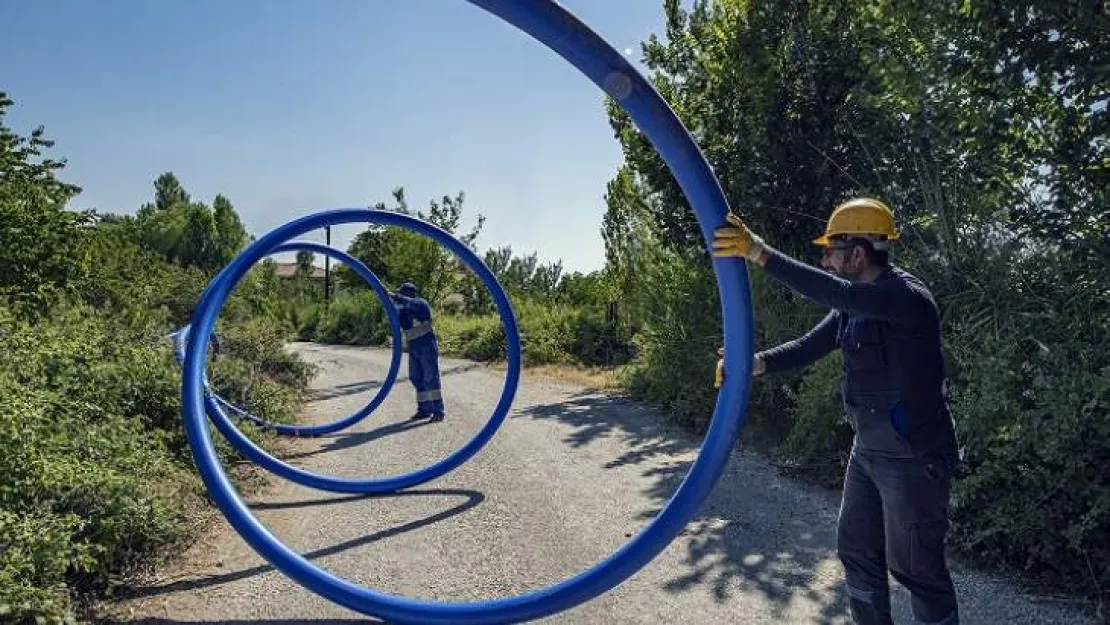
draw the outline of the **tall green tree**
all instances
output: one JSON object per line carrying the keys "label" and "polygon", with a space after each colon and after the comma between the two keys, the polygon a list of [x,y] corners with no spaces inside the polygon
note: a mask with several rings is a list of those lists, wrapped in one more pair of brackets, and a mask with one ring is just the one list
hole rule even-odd
{"label": "tall green tree", "polygon": [[[347,251],[363,262],[390,287],[395,288],[403,282],[412,282],[420,288],[422,295],[430,301],[437,302],[443,297],[455,291],[463,271],[461,262],[431,238],[397,227],[371,226],[356,236]],[[446,196],[430,202],[427,211],[410,209],[402,186],[393,192],[394,205],[388,206],[383,202],[376,205],[375,209],[394,211],[426,221],[450,233],[471,249],[484,223],[484,216],[479,214],[473,228],[465,233],[459,233],[463,211],[465,195],[461,192],[454,197]],[[345,266],[337,270],[337,278],[349,287],[362,288],[362,280]]]}
{"label": "tall green tree", "polygon": [[35,128],[28,136],[19,135],[3,121],[7,110],[14,102],[0,90],[0,239],[3,243],[3,250],[0,254],[0,297],[14,303],[27,304],[29,312],[39,312],[85,270],[80,260],[84,226],[90,222],[91,213],[66,210],[68,201],[81,190],[76,186],[59,180],[56,173],[65,167],[65,161],[45,157],[44,152],[53,146],[42,127]]}
{"label": "tall green tree", "polygon": [[[487,250],[483,256],[483,261],[510,297],[546,302],[554,301],[563,275],[562,262],[540,263],[536,252],[520,255],[514,254],[511,246],[504,246]],[[473,273],[468,271],[461,278],[456,287],[457,291],[463,298],[463,309],[469,313],[490,313],[494,311],[493,301],[488,289]]]}
{"label": "tall green tree", "polygon": [[154,202],[143,205],[137,213],[137,223],[145,245],[171,261],[187,267],[195,267],[208,274],[214,273],[233,259],[242,249],[249,238],[238,215],[229,199],[222,195],[216,195],[211,208],[203,203],[193,201],[173,172],[166,172],[154,181],[155,195]]}
{"label": "tall green tree", "polygon": [[218,195],[214,198],[212,206],[215,225],[215,245],[216,251],[213,259],[217,268],[225,265],[238,255],[249,241],[249,237],[238,214],[229,199],[222,195]]}
{"label": "tall green tree", "polygon": [[177,178],[172,172],[165,172],[156,179],[154,184],[155,190],[155,200],[153,205],[153,209],[159,211],[166,211],[180,205],[186,205],[190,203],[190,197]]}

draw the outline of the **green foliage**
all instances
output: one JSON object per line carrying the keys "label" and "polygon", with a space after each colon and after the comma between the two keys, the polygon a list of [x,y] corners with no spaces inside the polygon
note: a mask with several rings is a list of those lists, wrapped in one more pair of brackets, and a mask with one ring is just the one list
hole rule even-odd
{"label": "green foliage", "polygon": [[[556,299],[557,291],[562,284],[562,262],[540,264],[536,253],[519,256],[514,254],[510,245],[495,249],[487,250],[483,258],[484,265],[491,271],[507,294],[514,300],[552,301]],[[478,314],[495,312],[495,306],[487,288],[473,272],[467,272],[458,283],[457,288],[463,299],[462,310],[467,313]]]}
{"label": "green foliage", "polygon": [[[676,0],[665,0],[666,32],[643,45],[643,58],[657,87],[694,135],[719,177],[731,207],[772,245],[799,258],[813,258],[810,242],[836,202],[854,195],[875,195],[892,204],[904,235],[895,260],[927,281],[942,308],[950,391],[969,473],[955,485],[954,542],[988,561],[1003,562],[1055,583],[1105,593],[1108,586],[1107,475],[1106,343],[1110,338],[1110,197],[1110,165],[1106,92],[1107,18],[1099,3],[967,3],[810,1],[804,3],[696,2],[687,10]],[[711,407],[717,307],[705,261],[705,242],[683,195],[659,156],[615,102],[607,103],[611,123],[625,160],[607,188],[604,225],[608,272],[622,302],[622,323],[634,331],[641,351],[627,378],[631,390],[669,406],[677,420],[699,426]],[[752,386],[751,425],[781,442],[787,460],[827,483],[837,483],[850,440],[831,392],[840,373],[833,357],[807,371],[759,379]],[[752,275],[758,350],[805,332],[824,313],[754,271]]]}
{"label": "green foliage", "polygon": [[71,536],[78,532],[80,519],[74,515],[60,516],[44,512],[33,514],[19,514],[0,507],[0,620],[13,623],[28,622],[39,619],[45,622],[67,622],[67,588],[63,581],[72,559]]}
{"label": "green foliage", "polygon": [[557,302],[571,306],[585,308],[593,308],[604,307],[617,300],[617,294],[611,279],[606,271],[595,271],[587,274],[575,272],[563,276],[558,282],[552,297]]}
{"label": "green foliage", "polygon": [[720,344],[721,326],[715,280],[706,264],[686,260],[676,256],[659,255],[658,250],[650,263],[646,260],[639,268],[637,279],[643,290],[637,303],[637,314],[642,315],[635,337],[639,353],[626,372],[628,389],[636,396],[658,404],[671,414],[674,421],[701,430],[707,423],[713,409],[714,397],[706,391],[707,380],[711,389],[717,348]]}
{"label": "green foliage", "polygon": [[449,315],[436,319],[436,330],[441,354],[488,362],[503,359],[505,355],[505,335],[499,318],[495,315],[469,316],[459,316]]}
{"label": "green foliage", "polygon": [[277,423],[292,423],[302,399],[302,394],[312,376],[314,369],[285,349],[285,332],[269,320],[254,319],[239,324],[227,325],[220,329],[222,349],[231,356],[219,359],[213,364],[211,378],[213,385],[222,396],[239,407]]}
{"label": "green foliage", "polygon": [[368,290],[346,294],[339,297],[323,310],[316,308],[318,316],[314,324],[315,329],[314,340],[331,344],[360,345],[383,345],[389,340],[390,334],[385,312],[375,293]]}
{"label": "green foliage", "polygon": [[248,235],[229,199],[222,195],[217,195],[214,199],[212,205],[215,235],[214,239],[211,244],[212,254],[212,261],[215,267],[219,268],[230,262],[248,243]]}
{"label": "green foliage", "polygon": [[43,127],[36,128],[27,138],[15,133],[3,123],[7,108],[14,104],[4,91],[0,91],[0,239],[5,247],[0,259],[0,298],[5,298],[11,306],[29,307],[32,311],[41,312],[65,287],[69,281],[79,276],[83,267],[73,260],[78,257],[82,239],[82,227],[89,216],[65,210],[66,202],[80,191],[76,186],[58,181],[55,173],[64,167],[64,162],[43,157],[43,151],[53,146],[53,142],[47,139]]}
{"label": "green foliage", "polygon": [[967,425],[963,428],[972,472],[954,492],[955,540],[959,546],[990,561],[1018,566],[1047,582],[1057,582],[1060,578],[1081,580],[1095,588],[1105,588],[1110,580],[1107,547],[1110,536],[1110,468],[1106,456],[1110,425],[1105,417],[1110,409],[1110,368],[1077,371],[1067,366],[1071,356],[1054,355],[1018,365],[990,356],[968,364],[969,383],[962,389],[956,406]]}
{"label": "green foliage", "polygon": [[[80,306],[56,309],[50,317],[34,323],[3,319],[5,331],[0,337],[0,390],[7,399],[0,410],[0,469],[7,478],[0,490],[0,523],[9,525],[15,542],[0,560],[0,579],[13,579],[12,585],[0,584],[0,604],[15,610],[13,620],[36,614],[61,618],[67,611],[66,589],[93,590],[105,587],[110,576],[143,563],[150,555],[186,537],[186,510],[201,495],[180,423],[180,377],[160,324],[132,326],[115,316]],[[213,378],[220,392],[229,381],[241,391],[242,403],[275,420],[289,421],[307,380],[307,370],[287,357],[273,354],[274,334],[257,328],[228,330],[231,357],[221,360]],[[37,527],[50,539],[24,542],[19,537]]]}
{"label": "green foliage", "polygon": [[140,208],[137,214],[137,223],[144,246],[159,253],[166,259],[186,267],[194,267],[210,275],[232,259],[247,242],[248,237],[229,200],[220,194],[213,201],[214,210],[203,203],[193,202],[172,172],[165,172],[155,182],[155,201]]}
{"label": "green foliage", "polygon": [[945,297],[952,396],[969,474],[954,491],[954,543],[986,560],[1010,564],[1051,583],[1063,579],[1095,589],[1106,588],[1110,579],[1107,548],[1110,525],[1106,512],[1108,475],[1105,449],[1110,448],[1108,385],[1110,354],[1104,347],[1110,339],[1110,294],[1091,283],[1084,267],[1067,261],[1069,253],[1029,256],[1017,245],[987,253],[968,251],[961,264],[970,287]]}
{"label": "green foliage", "polygon": [[[601,311],[565,305],[526,300],[514,305],[522,340],[522,354],[526,365],[553,364],[613,365],[626,361],[630,356],[628,343],[620,338],[616,326],[604,317]],[[386,315],[372,292],[345,294],[332,303],[329,308],[315,307],[316,320],[306,322],[304,328],[313,327],[315,332],[302,331],[301,338],[328,343],[384,346],[389,344],[390,336]],[[501,318],[494,314],[480,315],[441,314],[433,317],[441,354],[483,361],[504,360],[506,345]]]}
{"label": "green foliage", "polygon": [[840,352],[835,352],[828,357],[816,363],[802,380],[791,408],[789,433],[783,448],[784,457],[800,472],[809,475],[831,487],[840,486],[840,478],[847,465],[847,451],[851,448],[853,433],[844,415],[842,404],[835,394],[842,377]]}
{"label": "green foliage", "polygon": [[[595,311],[563,305],[555,305],[538,302],[525,302],[515,307],[519,321],[522,343],[522,353],[526,364],[560,364],[611,365],[625,361],[629,355],[630,346],[618,338],[616,327]],[[497,323],[500,328],[500,317],[495,317]]]}
{"label": "green foliage", "polygon": [[[602,317],[579,308],[528,302],[515,307],[522,341],[522,354],[525,365],[557,364],[610,365],[627,361],[629,346],[617,338],[615,328]],[[496,315],[468,316],[449,316],[440,317],[436,323],[441,353],[477,360],[488,361],[504,359],[506,346],[504,330],[500,317]]]}
{"label": "green foliage", "polygon": [[[210,271],[246,240],[238,219],[226,198],[217,198],[215,215],[192,203],[172,174],[157,180],[155,203],[135,217],[67,211],[65,204],[78,189],[54,178],[62,163],[40,157],[49,144],[40,128],[24,139],[0,123],[0,234],[6,246],[0,257],[0,422],[0,618],[5,624],[73,621],[72,595],[105,591],[114,580],[187,540],[188,512],[203,503],[180,422],[180,375],[165,334],[188,319]],[[282,351],[283,328],[276,323],[264,268],[248,278],[232,298],[219,325],[228,338],[224,356],[210,369],[217,387],[269,419],[291,421],[309,374],[303,363]],[[216,446],[223,462],[236,458],[225,442]],[[0,94],[0,112],[12,102]],[[247,434],[264,441],[258,432],[246,427]]]}
{"label": "green foliage", "polygon": [[87,229],[83,249],[87,267],[82,279],[73,284],[81,299],[101,309],[110,310],[122,315],[143,316],[152,320],[159,319],[171,324],[180,324],[189,318],[205,284],[203,274],[199,269],[169,263],[157,252],[145,247],[139,225],[134,218],[99,214],[96,227]]}
{"label": "green foliage", "polygon": [[[459,280],[460,266],[458,260],[434,240],[402,228],[390,226],[370,226],[353,240],[347,251],[360,260],[390,288],[395,288],[404,282],[412,282],[419,288],[422,297],[436,304],[442,297],[455,291]],[[454,197],[445,196],[439,201],[431,201],[427,211],[412,211],[408,206],[402,187],[394,191],[394,207],[381,202],[374,208],[411,215],[436,226],[453,235],[466,245],[472,246],[484,223],[484,217],[479,215],[475,226],[469,233],[459,234],[465,196],[461,193]],[[340,267],[336,273],[338,280],[347,287],[354,289],[367,289],[362,280],[347,267]]]}
{"label": "green foliage", "polygon": [[[539,263],[537,253],[516,255],[510,246],[485,251],[483,260],[510,297],[516,311],[524,340],[523,353],[526,364],[577,363],[594,365],[622,363],[630,357],[630,344],[609,310],[616,291],[605,272],[563,274],[561,262]],[[400,229],[371,227],[357,236],[347,251],[361,260],[389,286],[413,281],[433,306],[441,353],[483,360],[504,359],[505,338],[491,298],[485,286],[456,259],[432,241]],[[347,292],[326,306],[307,301],[289,315],[302,339],[344,344],[383,345],[390,341],[386,318],[376,297],[348,268],[337,272]],[[432,202],[428,213],[418,212],[414,215],[452,233],[471,249],[483,223],[482,217],[467,235],[455,234],[461,221],[463,194],[454,198],[444,197],[442,202]],[[377,208],[411,214],[401,188],[394,192],[395,207],[379,204]]]}
{"label": "green foliage", "polygon": [[[127,336],[132,332],[86,310],[76,309],[56,319],[31,325],[6,321],[9,330],[0,341],[0,390],[7,399],[0,409],[0,469],[7,478],[0,492],[0,516],[26,519],[14,529],[40,527],[50,532],[51,540],[17,545],[23,556],[4,563],[12,567],[0,574],[18,580],[14,586],[0,585],[0,605],[23,606],[13,620],[36,614],[60,617],[66,607],[65,582],[81,587],[102,586],[110,574],[137,564],[143,555],[182,537],[182,502],[196,495],[195,479],[181,460],[184,449],[177,417],[177,375],[164,347],[156,347],[149,337]],[[42,604],[27,600],[47,597]]]}

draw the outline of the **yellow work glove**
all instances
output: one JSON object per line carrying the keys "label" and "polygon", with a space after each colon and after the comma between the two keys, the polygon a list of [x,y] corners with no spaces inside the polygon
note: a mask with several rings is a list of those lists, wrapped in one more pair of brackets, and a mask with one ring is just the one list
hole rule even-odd
{"label": "yellow work glove", "polygon": [[741,219],[730,213],[725,217],[730,225],[717,228],[714,233],[714,238],[711,245],[713,251],[712,255],[718,257],[742,257],[753,262],[757,261],[764,248],[764,244],[761,238],[751,232]]}
{"label": "yellow work glove", "polygon": [[[715,389],[720,389],[723,385],[725,375],[723,354],[724,355],[723,347],[718,349],[718,353],[719,357],[717,361],[715,374],[714,385]],[[756,355],[753,361],[752,376],[757,377],[763,375],[766,371],[766,363],[760,355]]]}
{"label": "yellow work glove", "polygon": [[724,371],[723,348],[719,348],[718,353],[719,357],[716,364],[714,388],[719,389],[722,387],[724,379]]}

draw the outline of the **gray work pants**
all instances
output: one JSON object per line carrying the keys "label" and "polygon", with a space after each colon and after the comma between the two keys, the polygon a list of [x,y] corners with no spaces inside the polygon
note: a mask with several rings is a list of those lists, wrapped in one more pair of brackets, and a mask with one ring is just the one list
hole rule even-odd
{"label": "gray work pants", "polygon": [[892,625],[887,570],[911,593],[914,618],[918,623],[933,625],[958,625],[956,594],[946,562],[945,555],[951,470],[942,462],[929,462],[919,459],[881,457],[853,449],[845,478],[838,528],[838,555],[844,565],[851,612],[858,625]]}

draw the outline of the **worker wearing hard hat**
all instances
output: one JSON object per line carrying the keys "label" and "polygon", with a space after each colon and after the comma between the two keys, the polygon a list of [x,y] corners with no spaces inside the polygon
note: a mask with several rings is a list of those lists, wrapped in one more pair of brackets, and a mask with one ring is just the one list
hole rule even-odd
{"label": "worker wearing hard hat", "polygon": [[[825,234],[813,241],[824,248],[822,271],[797,261],[771,248],[731,214],[727,225],[716,230],[712,246],[714,257],[744,257],[807,298],[832,308],[829,314],[804,336],[755,355],[753,374],[760,375],[803,367],[839,348],[843,357],[843,377],[839,394],[856,436],[846,472],[838,529],[838,554],[844,566],[852,616],[860,625],[892,624],[887,570],[911,593],[913,614],[917,622],[948,625],[958,624],[957,597],[945,559],[950,482],[958,457],[954,424],[944,395],[939,312],[933,297],[922,281],[888,262],[890,242],[900,239],[892,211],[878,199],[856,198],[839,205],[829,218]],[[718,387],[725,374],[718,361]]]}
{"label": "worker wearing hard hat", "polygon": [[444,419],[445,411],[440,382],[438,340],[434,330],[431,307],[425,299],[420,297],[417,288],[414,284],[407,282],[400,286],[396,292],[390,294],[391,299],[398,309],[401,327],[408,346],[409,376],[416,392],[417,409],[411,418],[438,421]]}

